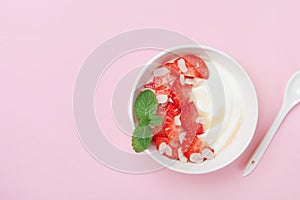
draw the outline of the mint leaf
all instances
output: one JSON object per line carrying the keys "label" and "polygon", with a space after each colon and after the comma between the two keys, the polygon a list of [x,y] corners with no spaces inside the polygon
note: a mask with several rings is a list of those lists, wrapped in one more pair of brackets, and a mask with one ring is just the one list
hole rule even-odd
{"label": "mint leaf", "polygon": [[135,102],[134,107],[135,113],[137,118],[141,120],[144,116],[148,116],[151,115],[156,114],[157,109],[158,105],[156,97],[154,93],[150,90],[146,90],[142,92],[141,92],[137,98]]}
{"label": "mint leaf", "polygon": [[152,126],[156,126],[161,125],[163,121],[162,117],[155,115],[151,115],[150,118],[150,123]]}
{"label": "mint leaf", "polygon": [[151,120],[149,116],[144,116],[141,120],[140,119],[139,126],[143,126],[141,127],[149,125],[151,121]]}
{"label": "mint leaf", "polygon": [[[149,110],[148,113],[150,116],[153,115],[155,115],[157,112],[158,107],[158,103],[155,103],[157,104],[152,105]],[[157,102],[157,100],[155,101]]]}
{"label": "mint leaf", "polygon": [[135,113],[137,118],[139,119],[139,123],[136,127],[133,134],[132,139],[132,146],[135,152],[140,153],[138,152],[142,152],[148,148],[152,140],[153,133],[149,125],[150,124],[154,126],[160,125],[161,124],[163,120],[161,117],[157,116],[156,117],[156,113],[158,108],[158,103],[155,95],[153,91],[149,90],[144,90],[146,91],[141,92],[135,101],[134,108]]}
{"label": "mint leaf", "polygon": [[147,149],[151,142],[153,134],[151,128],[148,126],[142,126],[138,125],[135,129],[132,138],[132,146],[135,152],[140,153],[138,152],[142,152]]}

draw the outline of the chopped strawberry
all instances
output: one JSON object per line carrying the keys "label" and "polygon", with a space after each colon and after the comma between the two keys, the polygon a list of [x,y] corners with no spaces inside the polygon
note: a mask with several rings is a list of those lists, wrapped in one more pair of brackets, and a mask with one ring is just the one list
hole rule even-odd
{"label": "chopped strawberry", "polygon": [[157,148],[158,148],[161,142],[166,142],[166,144],[168,144],[170,140],[165,133],[165,130],[163,129],[157,133],[153,136],[153,141],[155,141],[157,146]]}
{"label": "chopped strawberry", "polygon": [[172,92],[168,86],[164,85],[157,85],[157,82],[151,82],[146,84],[145,83],[144,88],[148,88],[154,90],[154,91],[156,95],[160,95],[165,94],[163,95],[168,95],[168,97],[171,97],[171,92]]}
{"label": "chopped strawberry", "polygon": [[179,130],[180,127],[176,126],[174,122],[175,121],[174,118],[176,115],[180,114],[180,109],[173,104],[175,103],[170,102],[169,101],[165,107],[166,115],[164,119],[163,126],[163,127],[165,130],[166,135],[171,139],[178,138]]}
{"label": "chopped strawberry", "polygon": [[175,80],[171,88],[176,97],[176,100],[173,95],[173,99],[171,95],[173,102],[178,100],[180,105],[180,108],[184,107],[189,101],[190,97],[190,95],[192,87],[188,85],[182,85],[180,82],[179,78]]}
{"label": "chopped strawberry", "polygon": [[165,128],[165,131],[168,138],[173,139],[177,138],[179,133],[177,129],[176,125],[172,124],[168,126]]}
{"label": "chopped strawberry", "polygon": [[171,92],[169,87],[162,85],[160,86],[159,86],[154,89],[157,96],[158,95],[163,94],[168,95],[169,98],[171,93]]}
{"label": "chopped strawberry", "polygon": [[178,106],[175,105],[175,103],[169,102],[168,102],[165,107],[165,111],[168,116],[172,116],[173,118],[177,115],[181,113],[181,111]]}
{"label": "chopped strawberry", "polygon": [[160,126],[155,126],[152,128],[151,129],[153,133],[153,134],[155,138],[155,135],[159,133],[162,129],[162,125],[158,125]]}
{"label": "chopped strawberry", "polygon": [[144,88],[148,88],[154,90],[155,90],[156,86],[154,82],[148,82],[150,83],[146,83],[144,86]]}
{"label": "chopped strawberry", "polygon": [[155,139],[155,142],[158,149],[159,147],[159,145],[163,142],[165,142],[167,145],[169,143],[170,139],[166,137],[157,136]]}
{"label": "chopped strawberry", "polygon": [[190,158],[190,155],[193,153],[200,153],[203,147],[203,142],[199,139],[197,138],[199,137],[195,137],[192,142],[190,146],[185,150],[187,151],[183,151],[184,155],[188,158]]}
{"label": "chopped strawberry", "polygon": [[192,78],[196,77],[200,77],[200,74],[194,66],[189,63],[188,62],[184,57],[180,57],[178,58],[174,61],[174,65],[178,66],[179,69],[179,60],[184,59],[187,71],[183,72],[181,72],[185,77],[189,77]]}
{"label": "chopped strawberry", "polygon": [[179,134],[178,128],[174,123],[174,117],[172,116],[167,115],[165,118],[164,122],[163,123],[163,127],[168,138],[172,139],[170,140],[176,139],[178,138],[178,134]]}
{"label": "chopped strawberry", "polygon": [[171,89],[170,91],[170,97],[172,100],[175,106],[179,108],[180,107],[180,103],[177,97],[173,91]]}
{"label": "chopped strawberry", "polygon": [[172,156],[167,156],[170,158],[174,159],[178,159],[178,150],[180,147],[181,146],[179,141],[175,139],[171,140],[169,143],[170,148],[171,146],[172,152]]}
{"label": "chopped strawberry", "polygon": [[162,127],[161,125],[161,129],[155,132],[154,132],[152,128],[153,134],[153,140],[156,140],[156,137],[167,137],[167,136],[164,129]]}
{"label": "chopped strawberry", "polygon": [[209,75],[209,72],[207,66],[203,60],[199,57],[194,55],[185,55],[183,57],[185,61],[186,66],[188,70],[189,71],[185,74],[187,75],[199,78],[208,79]]}
{"label": "chopped strawberry", "polygon": [[177,138],[178,136],[178,128],[174,123],[174,117],[179,114],[181,113],[180,109],[175,106],[172,102],[168,102],[165,106],[160,105],[158,106],[157,115],[162,117],[164,120],[162,124],[163,125],[156,126],[152,128],[153,133],[154,135],[159,134],[164,134],[171,139]]}
{"label": "chopped strawberry", "polygon": [[196,135],[200,135],[204,133],[204,129],[202,124],[200,123],[198,123],[198,128],[196,134]]}
{"label": "chopped strawberry", "polygon": [[178,63],[166,63],[164,64],[166,68],[167,67],[170,71],[170,74],[176,76],[178,76],[182,73],[178,65],[176,64]]}
{"label": "chopped strawberry", "polygon": [[153,83],[154,81],[155,86],[164,85],[167,83],[168,83],[167,77],[169,76],[165,75],[163,76],[157,76],[153,78]]}

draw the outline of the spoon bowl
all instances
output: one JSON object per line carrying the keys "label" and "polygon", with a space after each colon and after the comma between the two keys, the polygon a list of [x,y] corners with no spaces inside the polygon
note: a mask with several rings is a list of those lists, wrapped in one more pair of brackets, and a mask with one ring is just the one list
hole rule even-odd
{"label": "spoon bowl", "polygon": [[300,71],[298,71],[291,77],[288,83],[285,91],[284,106],[285,106],[290,109],[300,102]]}

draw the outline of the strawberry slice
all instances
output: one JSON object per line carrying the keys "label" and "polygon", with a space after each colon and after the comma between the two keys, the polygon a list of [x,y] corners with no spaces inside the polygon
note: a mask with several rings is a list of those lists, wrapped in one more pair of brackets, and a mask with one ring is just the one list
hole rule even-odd
{"label": "strawberry slice", "polygon": [[182,85],[180,82],[179,78],[177,78],[174,82],[171,88],[171,91],[175,94],[171,95],[171,97],[174,103],[177,102],[179,103],[179,107],[181,108],[183,107],[189,102],[191,90],[193,88],[189,85]]}
{"label": "strawberry slice", "polygon": [[189,102],[182,110],[182,112],[180,117],[181,123],[182,128],[187,132],[182,142],[182,151],[185,152],[186,152],[189,147],[192,143],[197,133],[201,131],[201,127],[199,127],[203,125],[196,123],[196,120],[199,115],[194,103],[193,102]]}
{"label": "strawberry slice", "polygon": [[155,141],[157,137],[167,137],[166,133],[165,135],[165,131],[166,130],[162,129],[161,130],[154,134],[153,135],[153,141]]}
{"label": "strawberry slice", "polygon": [[155,141],[157,149],[158,149],[160,144],[163,142],[165,142],[167,145],[169,143],[170,139],[166,137],[158,136],[155,138]]}
{"label": "strawberry slice", "polygon": [[[182,152],[184,152],[184,153],[190,150],[188,150],[193,144],[193,140],[194,142],[195,138],[199,138],[196,136],[204,133],[202,132],[198,132],[200,126],[201,128],[202,126],[202,125],[197,123],[195,126],[196,128],[197,126],[197,130],[195,131],[187,131],[187,132],[182,142]],[[199,153],[198,151],[197,153]]]}
{"label": "strawberry slice", "polygon": [[162,85],[157,85],[157,83],[153,82],[151,82],[146,84],[145,83],[144,88],[148,88],[154,90],[156,96],[157,95],[167,95],[168,97],[168,98],[172,96],[172,94],[171,96],[172,92],[168,86]]}
{"label": "strawberry slice", "polygon": [[156,95],[164,94],[169,96],[167,97],[170,97],[171,91],[169,87],[162,85],[155,87],[155,90],[154,88]]}
{"label": "strawberry slice", "polygon": [[196,107],[194,103],[192,102],[191,102],[186,105],[186,106],[182,108],[182,111],[180,119],[181,121],[181,125],[183,128],[184,129],[189,132],[194,132],[196,133],[198,129],[198,123],[196,123],[196,119],[197,119],[199,115]]}
{"label": "strawberry slice", "polygon": [[183,153],[187,152],[188,148],[190,147],[193,142],[193,141],[196,137],[196,132],[194,132],[188,131],[182,142],[182,151]]}
{"label": "strawberry slice", "polygon": [[170,102],[168,102],[164,108],[164,109],[168,116],[172,116],[173,118],[177,115],[181,113],[181,111],[179,107],[174,103]]}
{"label": "strawberry slice", "polygon": [[164,64],[166,68],[168,68],[170,71],[170,75],[177,76],[179,76],[181,73],[182,75],[182,73],[177,63],[173,62],[175,63],[169,63],[171,62],[167,63]]}
{"label": "strawberry slice", "polygon": [[179,69],[179,60],[184,59],[187,70],[188,71],[182,72],[180,73],[182,74],[186,77],[192,78],[196,77],[200,77],[200,74],[194,66],[189,63],[188,62],[184,57],[180,57],[178,58],[174,61],[174,65],[178,66]]}
{"label": "strawberry slice", "polygon": [[144,88],[148,88],[154,90],[155,90],[156,86],[157,87],[155,83],[152,81],[153,82],[146,83],[144,86]]}
{"label": "strawberry slice", "polygon": [[166,116],[165,116],[163,124],[163,127],[165,130],[166,135],[171,139],[176,139],[178,138],[179,130],[180,127],[176,126],[174,122],[175,121],[174,118],[176,115],[180,114],[180,111],[181,112],[179,108],[175,106],[175,104],[169,101],[165,107]]}
{"label": "strawberry slice", "polygon": [[186,151],[183,151],[184,155],[188,158],[190,158],[190,155],[193,153],[200,153],[203,147],[203,142],[199,139],[197,138],[199,137],[195,137],[192,142],[190,146],[188,147]]}
{"label": "strawberry slice", "polygon": [[186,66],[188,70],[188,71],[185,75],[199,78],[208,79],[209,75],[209,72],[207,66],[203,60],[199,57],[194,55],[185,55],[183,57],[185,61]]}
{"label": "strawberry slice", "polygon": [[174,117],[169,115],[168,114],[165,118],[164,122],[163,123],[163,127],[168,138],[172,139],[170,140],[177,139],[178,137],[179,132],[178,130],[179,126],[178,128],[174,123]]}
{"label": "strawberry slice", "polygon": [[179,108],[180,106],[180,102],[176,95],[175,94],[171,89],[170,91],[170,95],[169,96],[172,100],[175,106]]}
{"label": "strawberry slice", "polygon": [[181,112],[179,108],[174,105],[174,103],[170,102],[169,102],[164,106],[160,105],[158,106],[157,115],[163,118],[164,120],[162,124],[163,125],[156,126],[152,128],[152,130],[155,139],[156,135],[161,136],[168,137],[171,139],[177,138],[178,136],[178,127],[174,123],[174,117],[179,114]]}

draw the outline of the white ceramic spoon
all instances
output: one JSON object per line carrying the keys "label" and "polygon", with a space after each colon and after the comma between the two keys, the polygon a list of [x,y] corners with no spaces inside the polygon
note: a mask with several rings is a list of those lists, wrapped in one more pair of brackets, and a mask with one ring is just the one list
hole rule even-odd
{"label": "white ceramic spoon", "polygon": [[283,103],[283,104],[279,113],[263,139],[249,160],[243,175],[246,176],[252,172],[257,165],[259,161],[262,157],[267,148],[283,120],[288,113],[294,106],[300,102],[300,71],[297,71],[290,79],[286,87],[285,92]]}

